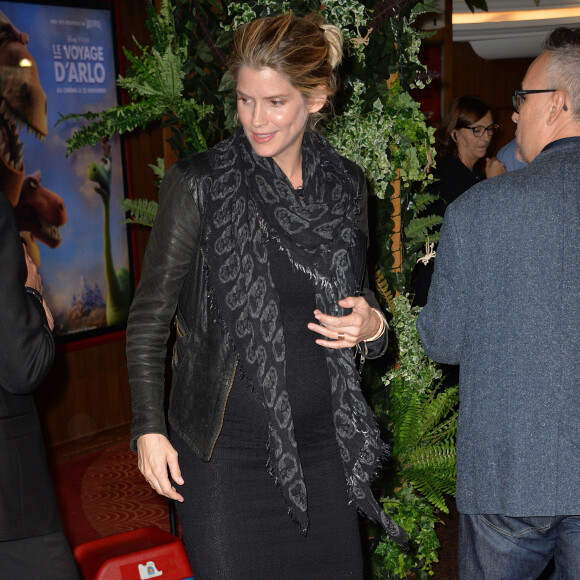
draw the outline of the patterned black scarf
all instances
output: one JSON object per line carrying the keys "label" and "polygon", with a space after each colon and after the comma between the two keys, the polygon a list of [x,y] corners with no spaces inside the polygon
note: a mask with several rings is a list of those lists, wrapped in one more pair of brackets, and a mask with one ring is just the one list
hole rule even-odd
{"label": "patterned black scarf", "polygon": [[[234,136],[213,148],[209,153],[212,176],[211,193],[204,206],[207,234],[205,249],[217,304],[248,380],[260,393],[269,418],[268,468],[282,491],[291,515],[305,533],[308,526],[307,493],[295,438],[291,407],[286,385],[285,344],[278,295],[270,273],[266,240],[272,237],[286,251],[293,265],[308,273],[314,281],[316,305],[321,311],[335,315],[345,314],[337,304],[339,299],[357,294],[353,263],[364,263],[364,256],[355,257],[357,252],[365,252],[366,246],[362,233],[354,224],[358,205],[352,182],[336,152],[322,136],[307,131],[302,144],[303,189],[308,198],[307,204],[298,195],[273,159],[257,156],[242,130],[238,130]],[[350,497],[367,517],[380,523],[395,541],[405,547],[408,535],[387,516],[373,497],[369,484],[379,463],[386,453],[386,446],[381,440],[375,419],[360,390],[360,375],[356,367],[353,349],[325,349],[330,385],[336,436],[345,470]]]}

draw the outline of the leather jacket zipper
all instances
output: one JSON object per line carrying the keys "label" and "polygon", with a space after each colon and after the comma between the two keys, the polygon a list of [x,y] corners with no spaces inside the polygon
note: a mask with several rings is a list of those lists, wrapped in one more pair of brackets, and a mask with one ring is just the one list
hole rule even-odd
{"label": "leather jacket zipper", "polygon": [[225,412],[230,393],[233,386],[238,364],[238,361],[236,360],[231,380],[226,395],[226,397],[221,417],[220,426],[217,434],[212,444],[209,454],[209,459],[211,459],[214,449],[220,434],[223,427],[223,423],[225,415]]}

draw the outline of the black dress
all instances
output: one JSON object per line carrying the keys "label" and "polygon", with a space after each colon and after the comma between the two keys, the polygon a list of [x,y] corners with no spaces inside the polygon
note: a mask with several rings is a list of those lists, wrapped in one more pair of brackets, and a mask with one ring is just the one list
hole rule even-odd
{"label": "black dress", "polygon": [[186,501],[178,506],[178,516],[196,580],[329,580],[363,579],[362,556],[356,507],[349,504],[344,468],[339,454],[331,412],[330,384],[323,349],[315,343],[316,335],[307,329],[307,323],[314,320],[314,289],[309,276],[294,269],[286,255],[270,243],[268,247],[272,277],[279,295],[285,337],[287,382],[298,448],[303,469],[308,497],[309,528],[305,536],[288,514],[284,499],[267,469],[267,442],[268,420],[259,395],[237,374],[226,407],[222,429],[210,461],[205,463],[195,457],[186,444],[173,432],[172,441],[178,452],[181,470],[186,483],[179,489]]}

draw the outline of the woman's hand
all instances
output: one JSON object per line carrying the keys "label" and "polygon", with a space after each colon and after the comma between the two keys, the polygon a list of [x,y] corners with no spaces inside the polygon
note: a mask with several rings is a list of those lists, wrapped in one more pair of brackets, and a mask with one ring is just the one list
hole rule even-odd
{"label": "woman's hand", "polygon": [[495,157],[491,158],[486,158],[485,169],[485,173],[487,178],[489,178],[506,173],[506,169],[504,164],[500,160]]}
{"label": "woman's hand", "polygon": [[145,479],[157,493],[171,499],[183,502],[184,498],[176,490],[171,484],[168,474],[168,468],[174,481],[180,485],[184,483],[178,463],[178,454],[165,436],[154,433],[141,435],[137,440],[138,462],[138,466]]}
{"label": "woman's hand", "polygon": [[360,342],[375,336],[381,325],[381,320],[369,305],[364,297],[349,297],[337,302],[342,308],[353,309],[350,314],[340,317],[336,317],[325,314],[318,310],[314,310],[314,315],[320,324],[309,323],[307,328],[325,337],[315,340],[319,345],[334,349],[354,347]]}

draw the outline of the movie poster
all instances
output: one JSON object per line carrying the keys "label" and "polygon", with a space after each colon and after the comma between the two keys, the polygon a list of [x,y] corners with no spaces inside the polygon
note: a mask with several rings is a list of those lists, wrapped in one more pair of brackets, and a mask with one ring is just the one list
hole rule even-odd
{"label": "movie poster", "polygon": [[116,138],[95,147],[86,147],[66,157],[66,141],[78,125],[73,120],[57,124],[61,114],[98,112],[118,104],[113,4],[83,2],[81,6],[0,1],[0,115],[3,138],[0,147],[0,190],[10,198],[15,209],[21,234],[39,268],[43,281],[45,298],[55,318],[55,335],[65,342],[124,328],[130,303],[132,282],[128,227],[120,222],[126,218],[120,204],[126,190],[123,152],[120,140]]}

